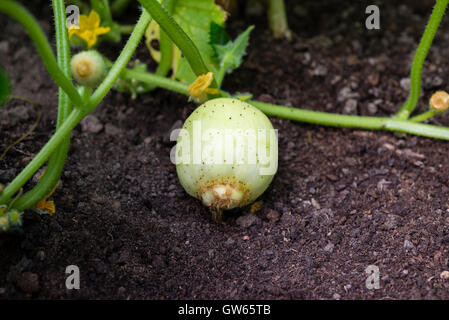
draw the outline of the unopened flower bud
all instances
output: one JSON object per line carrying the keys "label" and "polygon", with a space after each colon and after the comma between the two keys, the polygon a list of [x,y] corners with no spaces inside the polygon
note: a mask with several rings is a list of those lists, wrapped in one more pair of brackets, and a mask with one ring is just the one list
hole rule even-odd
{"label": "unopened flower bud", "polygon": [[102,81],[106,75],[106,66],[105,62],[103,58],[97,51],[93,50],[83,51],[79,53],[72,57],[71,62],[71,71],[74,78],[80,85],[87,86],[93,88],[97,87]]}
{"label": "unopened flower bud", "polygon": [[447,92],[443,91],[436,91],[432,96],[429,103],[430,104],[430,108],[437,112],[442,112],[446,111],[449,107],[449,95]]}

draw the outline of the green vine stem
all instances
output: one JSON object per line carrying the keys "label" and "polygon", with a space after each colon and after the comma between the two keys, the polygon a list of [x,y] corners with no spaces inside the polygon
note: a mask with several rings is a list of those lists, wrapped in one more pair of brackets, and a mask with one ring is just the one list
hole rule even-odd
{"label": "green vine stem", "polygon": [[133,79],[144,83],[150,86],[158,87],[183,94],[184,95],[189,96],[188,85],[184,84],[183,83],[160,76],[159,75],[146,72],[141,72],[129,69],[124,69],[122,72],[121,77],[128,80],[132,80]]}
{"label": "green vine stem", "polygon": [[[449,140],[449,128],[413,122],[412,119],[405,120],[387,117],[373,117],[346,115],[293,108],[250,100],[248,102],[256,107],[269,116],[274,116],[300,122],[336,127],[342,127],[372,130],[398,131],[415,135],[438,139]],[[189,96],[188,86],[177,81],[149,73],[125,69],[121,76],[127,79],[134,79],[140,81]],[[230,97],[229,93],[220,90],[220,96]]]}
{"label": "green vine stem", "polygon": [[336,127],[342,127],[375,130],[396,131],[421,136],[446,140],[449,140],[449,128],[430,125],[412,122],[408,120],[386,117],[377,117],[355,116],[329,113],[293,108],[254,101],[248,101],[253,105],[269,116],[275,116],[291,120],[321,125]]}
{"label": "green vine stem", "polygon": [[434,110],[429,110],[423,113],[410,118],[409,120],[413,122],[421,122],[435,116],[439,114],[439,113]]}
{"label": "green vine stem", "polygon": [[36,47],[48,72],[57,85],[65,91],[75,105],[81,105],[81,99],[75,87],[69,79],[64,74],[58,66],[54,55],[50,45],[42,29],[39,24],[29,11],[20,4],[14,1],[8,0],[0,0],[0,12],[7,15],[21,24],[29,35]]}
{"label": "green vine stem", "polygon": [[291,37],[291,32],[288,27],[285,5],[284,0],[269,0],[268,15],[269,24],[275,38],[285,37],[289,40]]}
{"label": "green vine stem", "polygon": [[[145,9],[150,13],[153,18],[177,46],[181,51],[188,61],[194,72],[197,76],[203,75],[209,72],[209,71],[202,58],[200,53],[194,43],[182,29],[160,4],[157,0],[138,0]],[[214,79],[211,86],[213,88],[217,88],[217,84]]]}
{"label": "green vine stem", "polygon": [[95,109],[110,89],[132,56],[146,29],[151,19],[150,15],[144,10],[138,21],[133,32],[129,38],[124,48],[106,77],[103,82],[91,96],[86,104],[81,108],[74,109],[60,127],[40,151],[33,159],[7,187],[5,188],[0,196],[0,204],[4,204],[9,202],[14,194],[20,189],[45,162],[61,143],[67,138],[78,123],[89,113]]}
{"label": "green vine stem", "polygon": [[145,10],[144,10],[125,46],[104,80],[95,91],[90,98],[84,109],[88,113],[92,112],[102,100],[112,87],[122,71],[126,66],[136,49],[151,19],[150,14]]}
{"label": "green vine stem", "polygon": [[[34,188],[19,198],[14,204],[15,209],[23,210],[32,207],[49,193],[59,180],[65,164],[70,144],[70,137],[67,137],[50,157],[45,173]],[[65,19],[65,7],[64,0],[52,0],[55,22],[57,57],[59,66],[67,78],[71,80],[70,65],[70,49]],[[63,123],[71,113],[72,109],[70,100],[66,93],[60,87],[58,90],[58,115],[56,129],[59,129]]]}
{"label": "green vine stem", "polygon": [[415,108],[420,96],[421,90],[421,78],[423,65],[445,11],[448,4],[449,0],[437,0],[425,30],[420,41],[413,60],[410,76],[410,90],[408,98],[404,104],[396,114],[395,116],[401,119],[407,119],[411,114]]}

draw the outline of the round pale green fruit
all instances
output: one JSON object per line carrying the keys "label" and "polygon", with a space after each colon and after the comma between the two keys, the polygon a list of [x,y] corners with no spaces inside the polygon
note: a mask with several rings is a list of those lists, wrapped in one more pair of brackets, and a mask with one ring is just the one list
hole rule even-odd
{"label": "round pale green fruit", "polygon": [[98,86],[102,82],[106,75],[106,66],[105,62],[103,58],[97,51],[93,50],[80,52],[72,57],[70,65],[72,74],[77,83],[83,86],[94,88]]}
{"label": "round pale green fruit", "polygon": [[229,98],[219,98],[208,101],[199,107],[188,117],[179,133],[174,156],[178,176],[181,184],[188,194],[201,200],[204,205],[218,211],[244,206],[253,202],[268,188],[277,170],[278,162],[278,147],[277,134],[267,116],[251,105],[240,100]]}

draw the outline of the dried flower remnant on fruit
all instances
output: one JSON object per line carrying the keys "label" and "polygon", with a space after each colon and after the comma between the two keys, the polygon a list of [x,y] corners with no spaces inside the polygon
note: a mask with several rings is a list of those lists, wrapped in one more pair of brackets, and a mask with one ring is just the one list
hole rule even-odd
{"label": "dried flower remnant on fruit", "polygon": [[447,92],[443,91],[436,91],[432,96],[430,100],[430,108],[436,111],[437,112],[442,112],[446,111],[449,107],[449,95]]}
{"label": "dried flower remnant on fruit", "polygon": [[80,15],[79,23],[79,27],[75,26],[71,26],[68,30],[69,38],[75,35],[87,42],[88,47],[92,47],[96,44],[98,40],[98,36],[108,33],[111,29],[108,27],[101,27],[100,24],[101,20],[99,15],[96,11],[92,10],[88,16],[84,15]]}
{"label": "dried flower remnant on fruit", "polygon": [[218,90],[217,89],[209,88],[213,80],[213,74],[212,72],[208,72],[208,73],[197,77],[197,78],[194,83],[191,84],[188,89],[190,96],[200,101],[204,101],[206,99],[206,95],[209,94],[218,94]]}

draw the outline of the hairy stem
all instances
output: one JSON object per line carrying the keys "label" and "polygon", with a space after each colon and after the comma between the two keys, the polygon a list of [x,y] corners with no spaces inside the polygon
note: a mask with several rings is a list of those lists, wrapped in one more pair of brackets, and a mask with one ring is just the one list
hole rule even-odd
{"label": "hairy stem", "polygon": [[[65,164],[70,144],[70,136],[68,136],[51,156],[48,163],[45,173],[34,188],[22,196],[14,203],[14,207],[20,210],[28,209],[33,206],[49,193],[59,180]],[[64,0],[52,0],[55,22],[57,56],[58,64],[66,77],[71,80],[70,65],[70,49],[65,21],[65,7]],[[59,129],[64,121],[68,118],[72,109],[71,103],[67,94],[60,88],[58,90],[58,115],[56,128]]]}
{"label": "hairy stem", "polygon": [[91,96],[85,108],[88,113],[92,112],[110,90],[119,76],[122,71],[126,66],[136,49],[148,25],[151,20],[151,17],[148,12],[144,10],[135,27],[124,48],[110,70],[108,74],[104,80]]}
{"label": "hairy stem", "polygon": [[75,105],[81,105],[81,99],[76,89],[72,83],[64,74],[58,66],[54,55],[50,45],[40,25],[28,10],[20,4],[14,1],[8,0],[0,0],[0,13],[3,13],[20,23],[29,35],[36,47],[48,72],[57,85],[65,91]]}
{"label": "hairy stem", "polygon": [[268,16],[269,24],[275,38],[285,37],[289,39],[291,36],[291,32],[288,27],[285,5],[284,0],[269,0]]}
{"label": "hairy stem", "polygon": [[413,60],[410,76],[410,90],[408,98],[395,116],[406,120],[411,114],[415,108],[420,96],[421,88],[421,78],[423,66],[429,50],[434,38],[448,4],[449,0],[437,0],[425,30],[420,41]]}

